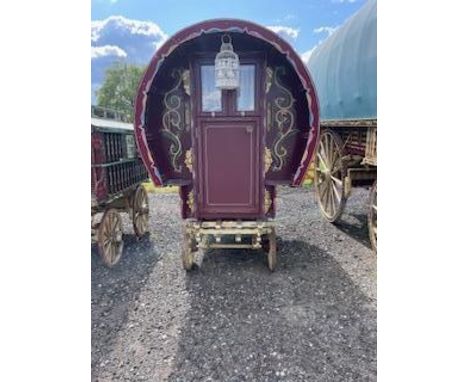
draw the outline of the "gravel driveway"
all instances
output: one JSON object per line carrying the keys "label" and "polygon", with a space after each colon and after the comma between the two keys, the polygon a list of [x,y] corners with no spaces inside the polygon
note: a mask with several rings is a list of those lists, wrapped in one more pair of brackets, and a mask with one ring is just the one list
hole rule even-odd
{"label": "gravel driveway", "polygon": [[234,250],[212,250],[204,254],[200,268],[188,274],[182,269],[180,260],[181,224],[178,194],[154,194],[150,195],[151,213],[151,234],[139,241],[135,240],[129,219],[124,214],[125,248],[121,262],[112,270],[106,269],[92,247],[92,380],[98,381],[376,381],[376,258],[370,249],[366,221],[368,190],[355,188],[339,225],[332,225],[322,220],[312,190],[283,188],[279,191],[277,216],[278,252],[278,268],[271,274],[266,265],[266,255],[260,251]]}

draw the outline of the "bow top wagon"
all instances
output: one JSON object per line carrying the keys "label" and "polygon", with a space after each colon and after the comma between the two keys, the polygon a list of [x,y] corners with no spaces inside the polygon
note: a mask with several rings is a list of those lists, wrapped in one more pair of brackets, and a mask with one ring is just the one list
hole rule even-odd
{"label": "bow top wagon", "polygon": [[180,187],[181,215],[185,221],[182,260],[187,271],[193,266],[193,252],[198,248],[261,248],[263,243],[268,249],[268,264],[272,271],[276,263],[276,239],[273,219],[275,215],[275,188],[279,185],[299,186],[303,181],[319,135],[319,111],[315,89],[307,68],[291,46],[279,36],[266,28],[246,21],[230,19],[218,19],[198,23],[180,31],[165,42],[154,55],[141,81],[136,98],[135,113],[135,134],[139,151],[154,185],[176,185]]}
{"label": "bow top wagon", "polygon": [[368,223],[370,242],[375,251],[377,246],[377,4],[376,0],[370,0],[361,9],[319,46],[315,49],[310,58],[308,64],[316,84],[321,105],[321,137],[315,160],[315,182],[319,206],[325,219],[334,223],[340,218],[353,186],[367,186],[372,185],[369,198]]}

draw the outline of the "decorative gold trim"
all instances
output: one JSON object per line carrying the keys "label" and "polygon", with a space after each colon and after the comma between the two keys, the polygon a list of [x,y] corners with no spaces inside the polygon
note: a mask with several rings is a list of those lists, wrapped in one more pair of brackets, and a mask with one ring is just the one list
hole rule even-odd
{"label": "decorative gold trim", "polygon": [[267,131],[269,132],[271,130],[272,118],[272,107],[271,102],[267,102],[266,107],[267,116],[266,114]]}
{"label": "decorative gold trim", "polygon": [[184,104],[185,120],[185,128],[186,132],[188,132],[190,131],[191,123],[191,109],[190,100],[185,100]]}
{"label": "decorative gold trim", "polygon": [[165,111],[162,118],[163,127],[162,128],[162,133],[168,137],[172,142],[169,149],[169,153],[171,157],[171,164],[175,172],[182,172],[182,166],[176,162],[182,153],[182,145],[178,134],[183,131],[183,126],[181,126],[182,118],[178,110],[181,105],[181,98],[177,93],[182,81],[181,69],[174,69],[172,72],[172,77],[176,79],[175,84],[164,96],[164,101]]}
{"label": "decorative gold trim", "polygon": [[271,87],[273,76],[273,69],[269,67],[267,67],[266,70],[266,77],[265,88],[265,92],[267,95]]}
{"label": "decorative gold trim", "polygon": [[190,149],[185,152],[185,158],[184,162],[186,166],[192,174],[193,172],[193,162],[192,149]]}
{"label": "decorative gold trim", "polygon": [[272,156],[271,151],[269,148],[265,147],[264,154],[264,174],[266,175],[268,172],[271,166],[272,162]]}
{"label": "decorative gold trim", "polygon": [[189,96],[191,95],[190,90],[190,72],[187,68],[186,70],[184,70],[182,75],[183,85],[185,93]]}
{"label": "decorative gold trim", "polygon": [[295,126],[295,117],[293,111],[293,104],[296,102],[292,94],[285,86],[281,84],[278,78],[278,74],[281,70],[283,76],[286,72],[285,67],[281,66],[275,68],[273,79],[275,84],[284,94],[275,98],[274,103],[275,110],[274,113],[274,124],[277,130],[277,137],[274,143],[272,152],[273,162],[272,171],[280,171],[284,165],[284,158],[287,156],[288,152],[282,143],[288,136],[300,132]]}
{"label": "decorative gold trim", "polygon": [[272,201],[271,196],[269,191],[265,189],[264,200],[264,212],[266,215],[269,211],[272,205]]}
{"label": "decorative gold trim", "polygon": [[[197,248],[207,249],[212,248],[261,248],[261,239],[262,235],[266,235],[273,232],[275,223],[271,221],[205,221],[201,222],[195,221],[191,221],[186,223],[186,232],[196,238]],[[252,239],[250,244],[240,244],[236,240],[234,243],[230,242],[221,243],[218,241],[225,235],[237,237],[248,237]]]}
{"label": "decorative gold trim", "polygon": [[193,191],[190,191],[187,197],[187,201],[186,202],[188,207],[193,214],[194,211],[194,204],[195,204],[194,200],[194,196]]}

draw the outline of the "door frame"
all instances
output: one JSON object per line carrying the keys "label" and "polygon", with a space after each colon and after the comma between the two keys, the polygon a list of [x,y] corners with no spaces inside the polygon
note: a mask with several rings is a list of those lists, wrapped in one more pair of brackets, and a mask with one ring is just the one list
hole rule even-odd
{"label": "door frame", "polygon": [[263,203],[265,191],[264,186],[265,181],[264,166],[264,157],[266,129],[265,102],[265,82],[266,58],[264,52],[239,52],[240,64],[256,64],[255,103],[255,111],[236,112],[234,91],[222,90],[222,112],[202,112],[201,107],[201,64],[214,64],[216,52],[194,54],[191,58],[190,63],[191,84],[193,89],[192,104],[192,147],[196,171],[194,178],[194,198],[197,206],[194,214],[196,219],[210,219],[223,218],[226,214],[235,219],[235,215],[245,216],[245,213],[226,213],[200,214],[200,207],[203,202],[203,193],[201,185],[202,163],[199,156],[204,154],[201,149],[202,141],[200,131],[201,123],[213,121],[221,123],[228,123],[245,122],[249,120],[255,120],[258,127],[258,144],[259,150],[258,165],[258,182],[255,186],[258,190],[258,212],[255,216],[251,213],[250,219],[265,218]]}

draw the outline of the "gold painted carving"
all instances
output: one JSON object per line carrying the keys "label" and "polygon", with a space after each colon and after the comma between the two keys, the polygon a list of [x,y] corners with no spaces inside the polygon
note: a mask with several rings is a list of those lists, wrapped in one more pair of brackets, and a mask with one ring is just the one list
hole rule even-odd
{"label": "gold painted carving", "polygon": [[265,92],[267,95],[271,87],[273,76],[273,70],[269,67],[267,67],[266,70],[266,81],[265,85],[266,85]]}
{"label": "gold painted carving", "polygon": [[193,214],[194,208],[194,196],[193,191],[190,191],[187,197],[187,201],[186,202],[188,207]]}
{"label": "gold painted carving", "polygon": [[190,100],[186,100],[184,103],[185,119],[185,128],[186,132],[188,132],[190,131],[191,121],[191,109]]}
{"label": "gold painted carving", "polygon": [[182,153],[182,147],[180,139],[180,134],[184,128],[182,125],[182,118],[179,111],[182,101],[180,96],[178,93],[182,80],[182,70],[178,69],[174,69],[172,72],[172,76],[175,80],[175,84],[164,96],[164,103],[165,111],[162,118],[162,132],[171,142],[169,153],[171,157],[170,162],[174,171],[181,173],[183,167],[177,162]]}
{"label": "gold painted carving", "polygon": [[273,113],[274,117],[273,124],[277,132],[275,142],[273,143],[272,152],[273,162],[272,171],[280,171],[283,167],[285,162],[284,158],[287,156],[288,152],[284,145],[284,140],[291,135],[300,132],[295,126],[295,117],[293,111],[293,107],[295,100],[291,92],[286,87],[282,85],[278,79],[279,72],[284,75],[286,72],[283,66],[275,68],[273,78],[274,84],[282,93],[281,95],[276,97],[273,104]]}
{"label": "gold painted carving", "polygon": [[265,147],[264,156],[264,174],[267,174],[271,166],[272,162],[272,158],[271,151],[269,148]]}
{"label": "gold painted carving", "polygon": [[184,163],[191,173],[193,173],[193,164],[192,149],[190,149],[185,152],[185,159]]}
{"label": "gold painted carving", "polygon": [[186,70],[184,70],[182,75],[184,90],[187,95],[190,96],[190,72],[187,68]]}

